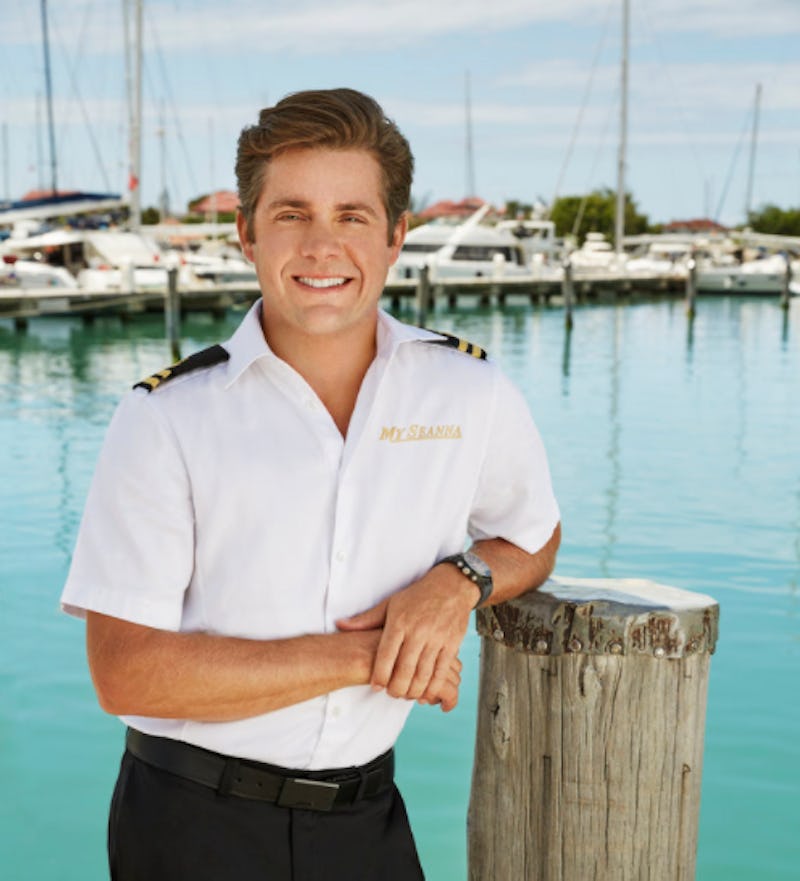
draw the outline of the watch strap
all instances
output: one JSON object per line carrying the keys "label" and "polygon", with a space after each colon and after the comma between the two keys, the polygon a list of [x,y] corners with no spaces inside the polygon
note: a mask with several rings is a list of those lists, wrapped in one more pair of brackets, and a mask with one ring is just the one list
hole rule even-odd
{"label": "watch strap", "polygon": [[[493,581],[488,565],[473,552],[465,552],[451,555],[442,559],[440,562],[450,563],[454,565],[480,589],[480,596],[474,607],[475,609],[487,601],[493,591]],[[479,569],[483,569],[486,574],[482,573]]]}

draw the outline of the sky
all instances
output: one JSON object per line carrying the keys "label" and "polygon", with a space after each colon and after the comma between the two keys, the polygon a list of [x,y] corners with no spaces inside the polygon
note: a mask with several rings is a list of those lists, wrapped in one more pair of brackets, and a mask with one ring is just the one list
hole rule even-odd
{"label": "sky", "polygon": [[[256,120],[259,109],[298,89],[348,86],[373,94],[410,140],[417,161],[413,197],[416,205],[475,194],[501,207],[509,198],[528,204],[616,185],[620,134],[622,0],[168,0],[144,0],[143,54],[142,205],[156,205],[165,187],[173,210],[182,211],[189,200],[216,189],[235,189],[233,169],[237,134]],[[732,225],[744,222],[747,206],[800,207],[800,0],[630,0],[626,187],[652,223],[707,216]],[[123,0],[47,0],[58,189],[126,192],[129,134]],[[40,2],[0,1],[0,198],[15,199],[52,181]]]}

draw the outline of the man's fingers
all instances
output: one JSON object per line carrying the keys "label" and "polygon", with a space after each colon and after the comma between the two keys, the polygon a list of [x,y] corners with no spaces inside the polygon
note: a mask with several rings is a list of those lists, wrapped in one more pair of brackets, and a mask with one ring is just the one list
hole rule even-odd
{"label": "man's fingers", "polygon": [[419,703],[435,705],[439,704],[444,712],[448,712],[456,707],[461,680],[460,674],[463,666],[460,660],[456,657],[451,660],[442,678],[435,674],[425,692],[419,699]]}
{"label": "man's fingers", "polygon": [[[422,655],[421,648],[409,640],[405,640],[402,645],[396,658],[391,675],[386,687],[387,692],[393,697],[400,698],[411,698],[410,692],[411,684],[418,670]],[[426,662],[431,669],[434,662]],[[429,672],[426,681],[431,677]],[[419,692],[425,691],[422,687]]]}
{"label": "man's fingers", "polygon": [[377,652],[371,680],[371,684],[374,689],[386,689],[392,678],[398,657],[403,646],[403,640],[402,635],[388,630],[384,630]]}
{"label": "man's fingers", "polygon": [[[434,648],[427,648],[419,655],[413,675],[407,686],[404,696],[409,699],[418,699],[427,691],[434,674],[441,653]],[[396,686],[399,690],[403,683],[402,679],[398,679]],[[390,684],[390,689],[394,682]]]}
{"label": "man's fingers", "polygon": [[386,611],[388,604],[388,600],[384,600],[375,606],[363,612],[345,619],[340,619],[335,622],[338,629],[343,631],[366,630],[376,629],[384,625],[386,617]]}

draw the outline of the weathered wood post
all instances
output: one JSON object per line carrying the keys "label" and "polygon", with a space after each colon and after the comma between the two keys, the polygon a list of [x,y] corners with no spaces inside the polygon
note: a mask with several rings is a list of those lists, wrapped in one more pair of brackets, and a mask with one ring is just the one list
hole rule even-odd
{"label": "weathered wood post", "polygon": [[788,311],[790,304],[792,273],[792,268],[790,256],[784,253],[785,267],[782,282],[780,301],[781,308]]}
{"label": "weathered wood post", "polygon": [[539,590],[478,613],[478,630],[483,638],[476,746],[469,814],[469,880],[476,881],[690,881],[694,878],[708,671],[718,632],[718,605],[709,597],[640,580],[553,579]]}
{"label": "weathered wood post", "polygon": [[424,326],[426,322],[431,301],[430,267],[427,263],[420,267],[416,295],[416,309],[417,325]]}
{"label": "weathered wood post", "polygon": [[173,266],[168,269],[167,274],[168,283],[165,295],[164,311],[166,336],[170,347],[170,351],[173,361],[177,361],[181,358],[180,345],[180,293],[178,289],[178,268]]}
{"label": "weathered wood post", "polygon": [[686,313],[690,320],[695,318],[696,312],[697,278],[697,260],[695,254],[692,253],[687,264],[687,271],[685,292],[686,294]]}
{"label": "weathered wood post", "polygon": [[563,262],[562,291],[565,309],[565,325],[567,330],[571,330],[573,326],[573,315],[572,313],[575,296],[575,291],[573,275],[573,268],[570,258],[567,256]]}

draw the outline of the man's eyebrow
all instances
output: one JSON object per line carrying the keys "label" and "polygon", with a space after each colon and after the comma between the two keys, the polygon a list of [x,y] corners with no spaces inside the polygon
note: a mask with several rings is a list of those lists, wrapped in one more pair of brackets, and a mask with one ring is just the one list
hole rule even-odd
{"label": "man's eyebrow", "polygon": [[273,210],[281,208],[291,208],[304,209],[308,207],[309,203],[306,201],[301,199],[285,198],[279,198],[271,202],[266,206],[269,210]]}
{"label": "man's eyebrow", "polygon": [[[266,206],[267,210],[272,211],[285,208],[308,210],[312,204],[306,200],[295,198],[287,197],[275,199]],[[369,203],[361,202],[344,202],[336,204],[335,209],[340,212],[357,211],[365,213],[376,219],[380,219],[378,213]]]}
{"label": "man's eyebrow", "polygon": [[374,218],[378,219],[378,214],[372,206],[367,203],[359,202],[348,202],[346,203],[341,203],[336,206],[337,210],[342,211],[359,211],[368,214]]}

